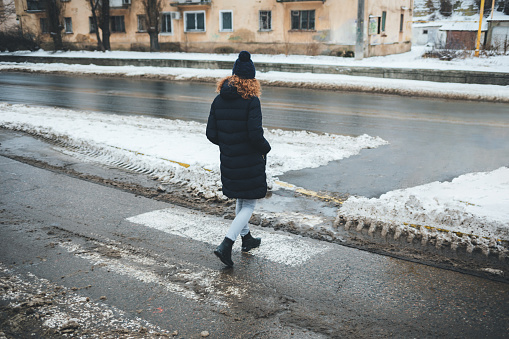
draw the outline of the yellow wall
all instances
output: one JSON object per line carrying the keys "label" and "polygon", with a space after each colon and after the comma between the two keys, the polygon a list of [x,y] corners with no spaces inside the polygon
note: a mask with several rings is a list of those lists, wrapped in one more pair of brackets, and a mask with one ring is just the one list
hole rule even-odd
{"label": "yellow wall", "polygon": [[[173,34],[159,34],[159,41],[164,51],[171,47],[190,52],[213,52],[216,48],[230,49],[237,52],[243,49],[247,49],[254,53],[326,54],[338,55],[337,51],[354,51],[356,39],[357,1],[345,0],[279,2],[275,0],[213,0],[208,4],[171,6],[175,2],[163,1],[163,12],[180,12],[180,19],[173,21]],[[366,47],[369,55],[380,55],[403,52],[410,49],[412,0],[366,0],[366,33],[370,15],[379,16],[383,11],[387,11],[386,34],[366,35]],[[140,49],[148,50],[149,42],[148,33],[137,32],[137,15],[143,13],[142,0],[131,0],[133,4],[119,8],[111,8],[111,15],[124,15],[126,33],[112,33],[110,41],[113,49]],[[63,34],[64,41],[78,48],[93,48],[96,44],[96,33],[89,34],[89,16],[91,16],[88,0],[72,0],[65,2],[64,16],[73,18],[73,34]],[[315,29],[311,31],[291,31],[291,10],[315,10]],[[26,13],[26,0],[16,0],[18,12],[25,32],[40,34],[39,17],[45,17],[44,13]],[[206,32],[184,32],[184,15],[185,11],[205,11],[206,19]],[[233,11],[233,32],[220,32],[220,11]],[[272,31],[259,31],[259,10],[272,11]],[[405,13],[405,25],[403,33],[399,32],[400,13]],[[43,34],[42,40],[51,41],[49,34]],[[401,10],[402,6],[409,8]]]}

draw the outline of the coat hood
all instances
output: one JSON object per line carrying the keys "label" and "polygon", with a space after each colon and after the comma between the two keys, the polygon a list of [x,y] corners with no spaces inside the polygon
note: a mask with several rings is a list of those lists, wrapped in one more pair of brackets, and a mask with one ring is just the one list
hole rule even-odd
{"label": "coat hood", "polygon": [[236,99],[240,97],[241,97],[237,90],[238,89],[234,86],[229,84],[229,81],[225,81],[222,86],[220,91],[220,95],[223,99],[228,100]]}

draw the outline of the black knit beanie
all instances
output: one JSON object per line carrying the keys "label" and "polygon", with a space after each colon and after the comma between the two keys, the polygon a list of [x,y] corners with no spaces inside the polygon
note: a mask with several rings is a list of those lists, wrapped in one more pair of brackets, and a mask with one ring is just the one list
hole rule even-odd
{"label": "black knit beanie", "polygon": [[234,67],[233,65],[232,75],[236,75],[244,79],[254,79],[256,72],[255,67],[251,59],[250,53],[246,51],[240,51],[238,58],[235,62]]}

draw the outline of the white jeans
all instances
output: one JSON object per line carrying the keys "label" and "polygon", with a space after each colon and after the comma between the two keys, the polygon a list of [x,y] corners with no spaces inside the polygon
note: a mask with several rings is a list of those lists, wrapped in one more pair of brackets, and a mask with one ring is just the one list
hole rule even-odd
{"label": "white jeans", "polygon": [[248,223],[254,211],[256,203],[256,199],[237,199],[236,204],[236,216],[231,225],[226,235],[231,240],[235,241],[239,235],[244,236],[249,232],[249,225]]}

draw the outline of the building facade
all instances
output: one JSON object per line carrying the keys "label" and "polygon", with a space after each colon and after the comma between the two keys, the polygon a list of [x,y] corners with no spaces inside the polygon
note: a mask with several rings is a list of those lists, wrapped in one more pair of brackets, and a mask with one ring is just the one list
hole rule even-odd
{"label": "building facade", "polygon": [[17,27],[16,15],[15,11],[14,0],[0,0],[0,31],[5,32],[13,28]]}
{"label": "building facade", "polygon": [[486,44],[491,49],[506,53],[509,51],[509,15],[505,15],[501,12],[497,12],[493,17],[493,15],[487,19],[488,25]]}
{"label": "building facade", "polygon": [[[361,43],[357,38],[358,0],[163,0],[158,38],[162,51],[209,52],[236,52],[246,49],[254,53],[277,53],[294,54],[352,56],[356,45],[362,43],[365,57],[406,52],[410,50],[412,34],[411,29],[413,0],[364,0],[363,22],[365,26]],[[142,0],[110,0],[110,13],[111,47],[115,50],[149,50],[149,42]],[[67,47],[79,49],[93,49],[97,44],[95,29],[91,23],[91,9],[89,0],[63,0],[63,39]],[[51,43],[51,38],[48,32],[46,14],[43,8],[43,0],[15,0],[18,19],[24,32],[39,36],[42,42]]]}

